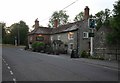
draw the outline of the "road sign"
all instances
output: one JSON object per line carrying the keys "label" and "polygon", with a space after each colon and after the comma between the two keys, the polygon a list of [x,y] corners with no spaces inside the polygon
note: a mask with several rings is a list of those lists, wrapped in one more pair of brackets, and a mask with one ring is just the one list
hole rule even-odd
{"label": "road sign", "polygon": [[89,33],[89,37],[94,37],[94,33]]}

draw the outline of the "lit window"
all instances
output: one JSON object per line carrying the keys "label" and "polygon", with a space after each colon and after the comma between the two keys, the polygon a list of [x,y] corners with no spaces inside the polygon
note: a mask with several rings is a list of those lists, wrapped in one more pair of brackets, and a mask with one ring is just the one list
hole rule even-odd
{"label": "lit window", "polygon": [[83,38],[88,38],[88,32],[83,32]]}
{"label": "lit window", "polygon": [[69,32],[68,35],[68,39],[70,40],[74,39],[74,33],[73,32]]}

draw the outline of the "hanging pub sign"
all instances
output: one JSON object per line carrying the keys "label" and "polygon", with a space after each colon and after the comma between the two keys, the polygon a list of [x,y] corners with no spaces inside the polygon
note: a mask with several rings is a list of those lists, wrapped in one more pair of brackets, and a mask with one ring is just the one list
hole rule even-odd
{"label": "hanging pub sign", "polygon": [[94,37],[94,33],[89,33],[89,37]]}
{"label": "hanging pub sign", "polygon": [[39,36],[39,34],[36,38],[36,41],[43,41],[44,39],[44,37],[43,36]]}

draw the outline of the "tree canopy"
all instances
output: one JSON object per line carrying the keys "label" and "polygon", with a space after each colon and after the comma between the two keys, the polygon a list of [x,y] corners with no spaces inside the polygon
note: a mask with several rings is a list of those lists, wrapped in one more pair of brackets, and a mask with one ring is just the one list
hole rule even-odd
{"label": "tree canopy", "polygon": [[85,13],[81,12],[75,16],[74,20],[75,22],[83,20],[84,14]]}
{"label": "tree canopy", "polygon": [[[2,28],[2,32],[3,36],[2,34],[3,38],[3,43],[8,44],[14,44],[15,42],[15,38],[17,40],[17,44],[20,45],[26,45],[27,43],[27,39],[28,29],[29,29],[25,22],[23,21],[19,21],[21,22],[15,23],[13,24],[9,27]],[[3,26],[1,27],[4,27],[6,25],[2,23]]]}
{"label": "tree canopy", "polygon": [[110,17],[111,11],[108,9],[103,10],[105,11],[102,10],[97,13],[96,13],[94,17],[96,18],[96,25],[97,23],[96,29],[99,30],[99,29],[102,25],[109,26],[110,24]]}
{"label": "tree canopy", "polygon": [[66,11],[60,10],[61,11],[56,11],[54,12],[49,20],[49,22],[48,26],[50,27],[54,27],[54,21],[57,20],[58,22],[58,26],[63,25],[68,23],[69,14],[68,16],[66,13]]}
{"label": "tree canopy", "polygon": [[120,44],[120,0],[118,0],[114,5],[114,7],[113,12],[114,12],[113,16],[111,20],[111,24],[113,31],[113,32],[108,35],[107,40],[108,38],[108,43],[113,44],[118,44],[116,45]]}

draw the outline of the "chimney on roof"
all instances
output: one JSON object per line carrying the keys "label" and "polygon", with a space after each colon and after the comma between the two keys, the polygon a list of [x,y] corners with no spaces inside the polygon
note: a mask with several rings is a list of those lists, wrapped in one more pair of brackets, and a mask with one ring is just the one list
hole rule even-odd
{"label": "chimney on roof", "polygon": [[38,17],[35,21],[35,28],[38,28],[39,26],[39,24]]}
{"label": "chimney on roof", "polygon": [[89,7],[87,5],[84,10],[84,18],[86,21],[89,17]]}
{"label": "chimney on roof", "polygon": [[56,18],[54,21],[54,27],[57,28],[58,26],[58,20]]}

